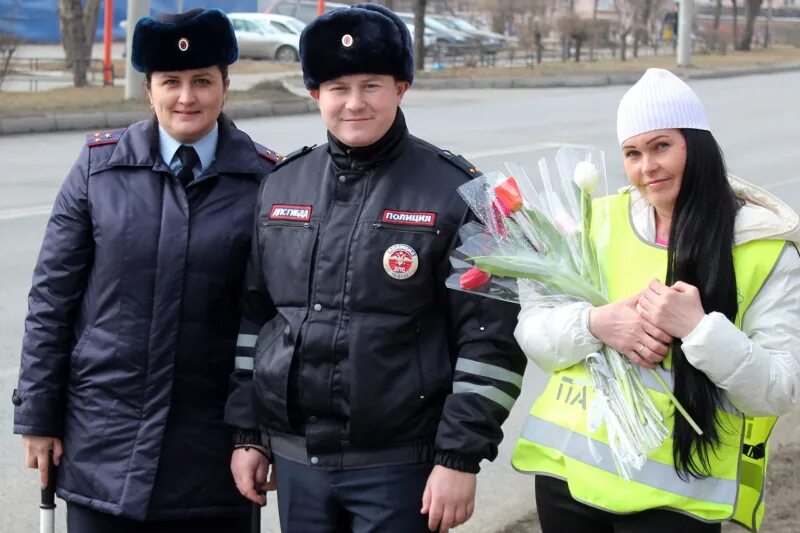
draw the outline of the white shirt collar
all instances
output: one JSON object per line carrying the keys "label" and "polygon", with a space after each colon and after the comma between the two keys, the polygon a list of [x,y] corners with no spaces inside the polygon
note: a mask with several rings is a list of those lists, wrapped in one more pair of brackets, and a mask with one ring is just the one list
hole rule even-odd
{"label": "white shirt collar", "polygon": [[159,124],[159,143],[160,153],[163,159],[173,171],[177,172],[180,168],[180,162],[176,156],[176,152],[182,144],[186,144],[193,147],[199,156],[200,164],[199,172],[195,168],[195,178],[209,167],[214,160],[219,136],[218,124],[215,123],[213,129],[203,137],[194,143],[183,143],[175,139]]}

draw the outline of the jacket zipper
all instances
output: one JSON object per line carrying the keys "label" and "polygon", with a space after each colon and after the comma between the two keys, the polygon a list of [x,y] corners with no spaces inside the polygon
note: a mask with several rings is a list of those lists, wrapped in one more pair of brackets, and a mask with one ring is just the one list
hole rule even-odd
{"label": "jacket zipper", "polygon": [[416,346],[415,354],[416,352],[419,387],[419,400],[425,399],[425,395],[424,376],[422,368],[421,341],[421,329],[420,324],[418,321],[416,324],[415,336]]}
{"label": "jacket zipper", "polygon": [[312,228],[310,222],[306,222],[301,224],[295,222],[285,221],[276,221],[262,220],[260,223],[261,227],[265,228],[278,226],[287,227],[302,227],[308,229]]}
{"label": "jacket zipper", "polygon": [[386,225],[379,223],[373,223],[372,225],[373,229],[379,229],[406,233],[408,232],[412,233],[431,234],[440,235],[440,230],[433,227],[405,226],[400,227],[392,225]]}

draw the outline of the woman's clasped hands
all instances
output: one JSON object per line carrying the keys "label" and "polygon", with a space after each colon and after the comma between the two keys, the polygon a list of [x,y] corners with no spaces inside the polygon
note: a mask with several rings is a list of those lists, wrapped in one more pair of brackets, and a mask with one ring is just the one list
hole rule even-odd
{"label": "woman's clasped hands", "polygon": [[591,333],[602,342],[630,359],[633,363],[646,368],[655,368],[666,356],[673,338],[683,338],[693,331],[705,314],[698,289],[684,282],[677,282],[670,287],[657,280],[652,280],[644,290],[628,298],[602,306],[590,309],[588,327]]}

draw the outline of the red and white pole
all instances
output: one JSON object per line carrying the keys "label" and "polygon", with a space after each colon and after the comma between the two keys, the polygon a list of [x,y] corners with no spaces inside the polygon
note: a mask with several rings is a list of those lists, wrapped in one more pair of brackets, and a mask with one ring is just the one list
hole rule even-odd
{"label": "red and white pole", "polygon": [[104,22],[104,85],[107,86],[113,85],[113,69],[111,59],[111,55],[113,32],[113,0],[105,0],[104,15],[105,13]]}

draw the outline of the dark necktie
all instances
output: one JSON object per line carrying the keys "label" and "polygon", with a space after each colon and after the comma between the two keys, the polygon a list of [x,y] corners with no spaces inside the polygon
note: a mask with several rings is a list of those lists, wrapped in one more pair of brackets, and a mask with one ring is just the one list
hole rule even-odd
{"label": "dark necktie", "polygon": [[193,170],[199,159],[198,154],[192,146],[182,145],[177,149],[177,155],[181,163],[181,167],[177,175],[180,182],[185,188],[194,178]]}

